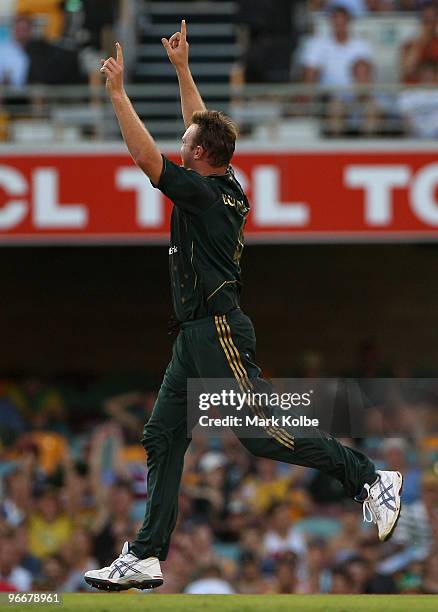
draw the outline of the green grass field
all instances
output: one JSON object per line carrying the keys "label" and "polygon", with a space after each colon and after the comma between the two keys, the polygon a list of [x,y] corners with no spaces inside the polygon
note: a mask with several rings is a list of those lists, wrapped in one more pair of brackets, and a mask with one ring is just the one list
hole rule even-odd
{"label": "green grass field", "polygon": [[117,593],[107,594],[95,593],[97,594],[65,594],[63,606],[22,605],[18,604],[11,605],[4,603],[3,609],[35,611],[43,608],[65,612],[127,612],[134,610],[177,612],[284,612],[348,612],[352,611],[371,612],[401,612],[413,610],[417,612],[438,611],[438,596],[420,595],[382,596],[352,595],[256,595],[219,596],[173,595]]}

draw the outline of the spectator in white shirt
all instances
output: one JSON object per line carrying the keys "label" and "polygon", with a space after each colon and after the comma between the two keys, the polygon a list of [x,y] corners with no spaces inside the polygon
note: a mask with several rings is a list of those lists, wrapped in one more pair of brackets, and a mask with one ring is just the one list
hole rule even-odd
{"label": "spectator in white shirt", "polygon": [[352,84],[352,66],[359,58],[372,60],[372,51],[367,42],[351,37],[350,30],[351,13],[341,4],[336,3],[332,5],[330,12],[331,32],[329,36],[316,36],[309,41],[303,55],[304,75],[304,81],[308,83],[318,82],[323,85],[344,87]]}
{"label": "spectator in white shirt", "polygon": [[10,85],[18,88],[23,86],[27,83],[30,60],[26,50],[26,46],[30,40],[31,36],[31,23],[27,18],[19,17],[15,20],[12,38],[0,44],[0,84]]}
{"label": "spectator in white shirt", "polygon": [[303,556],[306,551],[306,544],[303,535],[291,525],[280,530],[275,523],[275,526],[267,532],[264,541],[264,545],[265,553],[270,556],[275,556],[287,552],[293,552],[298,556]]}
{"label": "spectator in white shirt", "polygon": [[417,72],[418,80],[418,84],[414,87],[401,92],[399,99],[399,108],[404,120],[407,132],[412,136],[420,138],[436,138],[438,135],[438,90],[437,67],[435,62],[428,61],[421,64]]}
{"label": "spectator in white shirt", "polygon": [[307,544],[303,535],[291,523],[290,519],[289,506],[285,503],[278,503],[271,508],[270,515],[270,525],[265,535],[263,543],[264,551],[265,555],[273,559],[277,559],[281,557],[286,553],[294,553],[297,560],[297,578],[302,581],[306,573],[306,562]]}
{"label": "spectator in white shirt", "polygon": [[200,594],[208,595],[215,594],[226,595],[235,593],[234,588],[222,576],[222,572],[220,567],[216,565],[212,565],[204,568],[199,578],[188,584],[184,590],[184,593],[193,595]]}

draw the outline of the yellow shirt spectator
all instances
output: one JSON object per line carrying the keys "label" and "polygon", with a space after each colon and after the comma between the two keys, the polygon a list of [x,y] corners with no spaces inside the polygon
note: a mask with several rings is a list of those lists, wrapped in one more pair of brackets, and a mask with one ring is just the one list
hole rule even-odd
{"label": "yellow shirt spectator", "polygon": [[62,35],[64,23],[64,15],[61,6],[61,0],[17,0],[17,14],[33,17],[37,17],[42,16],[46,22],[44,27],[45,37],[48,40],[55,40]]}
{"label": "yellow shirt spectator", "polygon": [[51,523],[47,523],[40,515],[33,515],[30,520],[29,530],[30,532],[30,552],[35,556],[40,559],[57,552],[71,537],[73,527],[70,519],[65,515],[59,517]]}
{"label": "yellow shirt spectator", "polygon": [[38,500],[38,511],[30,516],[29,525],[29,544],[30,552],[38,558],[43,559],[49,555],[58,552],[63,545],[71,539],[73,530],[73,522],[67,515],[60,510],[59,499],[59,493],[52,491],[46,491]]}
{"label": "yellow shirt spectator", "polygon": [[251,506],[261,512],[266,512],[272,504],[284,501],[290,489],[291,483],[291,478],[289,477],[276,478],[270,482],[261,482],[251,477],[245,481],[243,488],[244,494]]}

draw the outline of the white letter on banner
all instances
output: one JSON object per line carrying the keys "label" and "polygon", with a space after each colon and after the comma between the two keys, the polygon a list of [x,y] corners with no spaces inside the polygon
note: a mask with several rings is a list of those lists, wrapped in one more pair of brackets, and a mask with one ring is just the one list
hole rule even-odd
{"label": "white letter on banner", "polygon": [[54,168],[40,168],[35,170],[33,179],[34,201],[34,222],[36,227],[43,228],[82,228],[86,225],[88,218],[88,211],[85,205],[81,204],[62,204],[58,201],[59,197],[58,178],[58,171]]}
{"label": "white letter on banner", "polygon": [[[0,188],[12,196],[24,196],[27,192],[28,188],[27,181],[20,172],[12,168],[5,166],[0,166]],[[7,230],[19,224],[24,218],[27,212],[27,200],[17,199],[7,201],[5,205],[0,210],[0,230]]]}
{"label": "white letter on banner", "polygon": [[411,191],[411,206],[418,217],[425,223],[434,226],[438,226],[438,203],[435,197],[436,189],[438,185],[438,164],[434,163],[428,165],[418,172],[414,178]]}
{"label": "white letter on banner", "polygon": [[139,226],[144,227],[158,227],[164,222],[163,205],[160,192],[152,186],[149,180],[141,170],[135,167],[122,167],[117,170],[116,177],[116,186],[122,190],[134,190],[136,193],[136,206],[137,214],[136,219]]}
{"label": "white letter on banner", "polygon": [[309,223],[310,217],[310,210],[308,205],[304,203],[280,203],[280,171],[274,166],[257,166],[254,171],[253,199],[255,203],[254,212],[254,219],[258,226],[268,226],[272,225],[301,227]]}
{"label": "white letter on banner", "polygon": [[391,192],[394,188],[404,187],[408,184],[410,176],[410,170],[408,166],[402,165],[351,165],[346,168],[345,175],[345,182],[348,187],[353,188],[363,188],[365,191],[365,210],[364,219],[367,225],[374,226],[385,226],[391,223],[393,216],[393,212]]}

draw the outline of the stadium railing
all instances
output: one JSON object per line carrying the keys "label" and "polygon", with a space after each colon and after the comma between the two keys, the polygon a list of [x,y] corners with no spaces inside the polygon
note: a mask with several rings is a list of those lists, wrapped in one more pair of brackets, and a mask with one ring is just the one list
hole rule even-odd
{"label": "stadium railing", "polygon": [[[293,84],[255,84],[239,86],[216,84],[207,84],[201,87],[201,92],[210,107],[226,111],[235,118],[242,128],[243,135],[261,139],[266,129],[272,130],[273,137],[283,138],[298,133],[302,138],[315,139],[331,133],[326,124],[334,117],[340,120],[345,120],[354,103],[354,112],[363,112],[368,100],[375,99],[379,110],[379,123],[373,135],[384,136],[404,135],[404,121],[398,109],[399,96],[403,92],[420,86],[403,86],[399,84],[383,84],[345,88],[322,87],[313,85]],[[94,89],[89,86],[53,86],[35,85],[20,89],[6,87],[0,88],[0,140],[14,142],[104,140],[119,140],[119,130],[104,86]],[[174,139],[180,136],[183,130],[178,89],[177,85],[161,84],[157,85],[127,85],[127,91],[137,111],[156,138]],[[339,102],[343,105],[341,111],[333,107],[333,102]],[[438,112],[438,91],[436,104]]]}
{"label": "stadium railing", "polygon": [[[256,139],[287,139],[297,137],[306,140],[316,140],[343,130],[354,136],[394,136],[407,135],[406,122],[398,110],[398,98],[405,87],[398,84],[388,84],[400,79],[400,48],[418,33],[419,17],[418,13],[392,13],[372,14],[352,20],[351,35],[369,41],[376,62],[376,83],[367,88],[336,89],[302,85],[298,83],[231,86],[226,83],[232,66],[245,54],[242,42],[236,34],[238,5],[235,1],[183,3],[190,22],[190,34],[194,39],[191,51],[193,71],[209,106],[229,112],[241,126],[243,135]],[[99,141],[120,140],[119,131],[103,87],[94,90],[87,86],[32,86],[19,91],[0,86],[0,140],[7,142]],[[160,40],[161,35],[171,33],[178,22],[181,9],[181,2],[147,2],[132,0],[129,24],[131,40],[136,40],[132,47],[136,60],[130,74],[138,82],[149,78],[150,82],[126,87],[135,107],[155,137],[162,139],[175,139],[184,130],[180,115],[179,96],[172,67],[166,60]],[[302,51],[310,35],[325,35],[331,27],[326,13],[310,13],[302,10],[293,16],[301,33],[291,71],[294,78],[298,78]],[[347,118],[351,101],[367,95],[376,97],[381,107],[377,117],[370,117],[369,109],[354,107],[352,117]],[[6,39],[11,20],[10,12],[0,10],[0,40]],[[220,83],[204,82],[205,74],[216,70]],[[219,44],[213,33],[230,36]],[[367,117],[366,126],[360,126],[361,113]],[[332,102],[340,98],[344,105],[341,109]],[[36,36],[41,28],[37,22]],[[429,100],[429,110],[434,104]]]}

